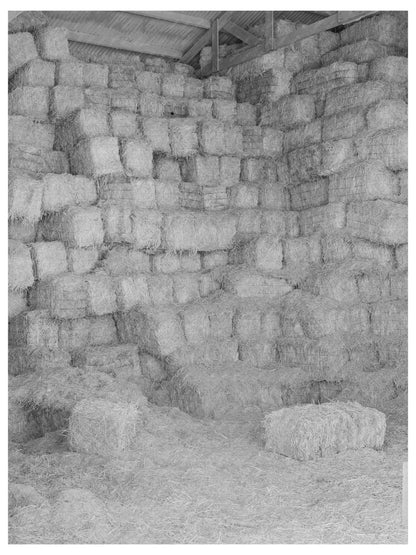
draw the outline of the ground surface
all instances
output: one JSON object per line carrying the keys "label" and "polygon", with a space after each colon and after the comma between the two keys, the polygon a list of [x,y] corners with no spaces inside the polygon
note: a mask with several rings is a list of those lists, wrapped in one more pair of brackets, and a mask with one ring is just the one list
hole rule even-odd
{"label": "ground surface", "polygon": [[398,399],[385,408],[388,421],[386,442],[382,451],[366,450],[351,451],[318,461],[303,463],[262,450],[257,427],[253,424],[204,422],[195,420],[175,409],[167,409],[139,435],[135,447],[121,458],[107,459],[68,451],[65,444],[58,441],[56,435],[21,446],[10,446],[10,482],[34,486],[45,500],[18,503],[11,511],[9,542],[17,543],[406,543],[408,531],[401,525],[402,465],[407,459],[407,419],[404,399]]}

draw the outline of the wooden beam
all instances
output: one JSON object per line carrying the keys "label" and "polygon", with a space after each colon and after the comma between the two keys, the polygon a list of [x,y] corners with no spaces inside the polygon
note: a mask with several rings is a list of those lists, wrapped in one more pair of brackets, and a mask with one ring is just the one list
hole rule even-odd
{"label": "wooden beam", "polygon": [[[282,37],[274,39],[274,50],[293,44],[303,39],[339,26],[348,24],[377,13],[376,11],[364,11],[358,12],[346,11],[340,12],[297,30],[290,33]],[[256,58],[268,52],[264,45],[260,45],[246,49],[226,57],[221,60],[220,65],[220,73],[226,72],[229,68]],[[198,72],[198,76],[206,76],[210,74],[210,66],[206,66]]]}
{"label": "wooden beam", "polygon": [[265,14],[264,40],[265,51],[274,49],[274,15],[272,11],[266,11]]}
{"label": "wooden beam", "polygon": [[66,25],[62,25],[68,29],[68,39],[76,42],[112,48],[115,49],[167,57],[178,59],[181,57],[181,52],[167,47],[160,47],[148,41],[149,37],[142,37],[142,41],[129,41],[118,37],[114,37],[114,33],[109,30],[108,34],[103,34],[99,35],[77,31],[70,28]]}
{"label": "wooden beam", "polygon": [[229,21],[223,25],[223,29],[227,32],[238,38],[247,44],[251,46],[255,46],[260,42],[259,38],[238,25],[231,21]]}
{"label": "wooden beam", "polygon": [[211,69],[212,73],[217,73],[219,70],[219,30],[218,17],[211,23],[211,40],[212,48],[211,65]]}
{"label": "wooden beam", "polygon": [[[210,42],[211,38],[211,30],[208,30],[197,40],[191,48],[186,51],[181,60],[182,63],[189,63],[201,50],[205,46]],[[233,12],[223,12],[221,16],[217,18],[218,22],[218,31],[222,28],[227,21],[233,16]]]}
{"label": "wooden beam", "polygon": [[123,13],[128,13],[142,16],[150,18],[183,25],[196,27],[206,29],[210,29],[211,25],[211,21],[205,18],[192,15],[183,14],[179,12],[165,11],[127,11]]}

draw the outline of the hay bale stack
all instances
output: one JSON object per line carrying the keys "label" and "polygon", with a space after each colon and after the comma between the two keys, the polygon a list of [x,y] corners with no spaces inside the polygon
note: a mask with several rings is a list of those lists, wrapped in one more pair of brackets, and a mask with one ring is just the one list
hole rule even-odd
{"label": "hay bale stack", "polygon": [[70,55],[68,47],[67,29],[63,28],[45,27],[47,28],[40,29],[36,34],[36,42],[40,55],[44,59],[53,61],[56,60],[64,60],[70,58]]}
{"label": "hay bale stack", "polygon": [[401,48],[407,48],[407,17],[403,19],[403,13],[399,12],[386,12],[372,17],[366,18],[345,28],[341,33],[341,44],[348,44],[363,40],[374,40],[386,45],[396,45]]}
{"label": "hay bale stack", "polygon": [[[119,175],[123,173],[123,168],[120,160],[119,149],[117,138],[109,137],[97,137],[80,141],[70,153],[71,170],[76,175],[81,174],[86,176],[95,178],[105,175]],[[129,147],[127,155],[130,151]]]}
{"label": "hay bale stack", "polygon": [[126,138],[133,137],[137,134],[138,126],[136,118],[136,114],[129,112],[125,110],[115,110],[110,113],[110,127],[112,135],[119,137]]}
{"label": "hay bale stack", "polygon": [[53,318],[60,318],[64,319],[69,318],[82,318],[87,315],[88,301],[88,296],[87,285],[82,276],[70,273],[52,277],[38,282],[31,292],[30,301],[30,305],[35,309],[46,309]]}
{"label": "hay bale stack", "polygon": [[38,57],[38,55],[33,36],[28,32],[8,34],[8,72],[9,76],[28,62]]}
{"label": "hay bale stack", "polygon": [[290,197],[290,206],[292,210],[303,210],[327,204],[329,199],[328,190],[328,181],[327,177],[318,179],[290,187],[289,193]]}
{"label": "hay bale stack", "polygon": [[376,105],[370,108],[366,115],[367,123],[370,133],[385,129],[389,129],[397,127],[407,127],[408,113],[407,104],[402,100],[383,100]]}
{"label": "hay bale stack", "polygon": [[35,279],[40,280],[58,274],[67,272],[68,266],[66,252],[64,245],[58,241],[53,241],[49,242],[36,242],[31,245],[31,252],[33,263],[33,268]]}
{"label": "hay bale stack", "polygon": [[293,92],[299,94],[320,94],[341,86],[355,83],[358,79],[357,65],[350,62],[336,62],[319,69],[310,70],[299,73],[294,77],[291,87]]}
{"label": "hay bale stack", "polygon": [[22,116],[9,116],[8,121],[8,140],[10,144],[25,145],[47,150],[52,150],[55,136],[55,130],[52,125],[45,123],[40,123],[32,121],[30,118]]}
{"label": "hay bale stack", "polygon": [[236,248],[230,254],[232,263],[237,264],[245,264],[253,267],[262,272],[272,272],[280,270],[283,264],[283,257],[282,244],[279,238],[271,235],[262,235],[257,239]]}
{"label": "hay bale stack", "polygon": [[13,240],[9,240],[8,249],[8,287],[13,291],[24,291],[33,284],[34,280],[32,265],[32,260],[30,254],[30,249],[22,243]]}
{"label": "hay bale stack", "polygon": [[109,129],[106,110],[97,108],[84,108],[72,114],[57,125],[57,134],[56,147],[60,150],[71,151],[80,140],[89,138],[109,135]]}
{"label": "hay bale stack", "polygon": [[9,321],[9,344],[16,346],[43,347],[53,349],[58,349],[58,322],[51,318],[47,310],[33,310],[23,312]]}
{"label": "hay bale stack", "polygon": [[138,408],[133,404],[115,403],[104,400],[98,400],[84,399],[75,405],[69,420],[69,444],[73,450],[95,455],[110,456],[118,455],[130,445],[136,435],[139,418]]}
{"label": "hay bale stack", "polygon": [[128,206],[139,209],[152,209],[156,208],[155,186],[153,179],[132,179],[127,182],[109,181],[105,180],[99,183],[98,190],[98,195],[101,201]]}
{"label": "hay bale stack", "polygon": [[149,177],[152,175],[153,167],[153,154],[152,147],[145,141],[137,139],[128,139],[123,141],[121,151],[121,159],[125,168],[127,175],[138,177]]}
{"label": "hay bale stack", "polygon": [[275,103],[263,106],[261,113],[261,125],[276,125],[281,129],[290,129],[300,125],[308,123],[315,118],[315,102],[313,96],[308,94],[301,95],[290,95],[282,98]]}
{"label": "hay bale stack", "polygon": [[385,200],[373,200],[375,201],[353,202],[349,204],[347,212],[347,229],[352,236],[368,240],[377,243],[382,243],[390,245],[397,245],[407,242],[407,210],[406,206]]}
{"label": "hay bale stack", "polygon": [[12,88],[28,86],[31,87],[53,87],[55,83],[55,64],[53,63],[38,59],[35,59],[30,61],[16,71],[11,80],[11,84]]}
{"label": "hay bale stack", "polygon": [[102,244],[104,236],[103,225],[101,218],[101,211],[98,207],[93,206],[89,207],[70,207],[62,212],[50,215],[42,221],[41,234],[46,241],[62,241],[66,246],[73,247],[89,247]]}
{"label": "hay bale stack", "polygon": [[386,427],[386,419],[384,414],[376,410],[361,406],[357,403],[328,403],[321,405],[308,405],[281,409],[267,415],[264,422],[265,432],[265,449],[302,461],[326,457],[350,449],[358,449],[366,447],[379,449],[383,446]]}
{"label": "hay bale stack", "polygon": [[72,113],[84,107],[84,92],[82,88],[62,85],[58,85],[51,89],[50,101],[51,105],[50,110],[52,118],[56,121],[58,121],[67,117]]}
{"label": "hay bale stack", "polygon": [[240,297],[245,298],[249,297],[278,298],[282,297],[292,289],[290,285],[284,279],[267,276],[249,270],[245,268],[240,268],[236,267],[228,271],[224,277],[223,282],[223,289]]}
{"label": "hay bale stack", "polygon": [[66,173],[60,174],[56,174],[48,173],[43,178],[43,187],[42,210],[47,213],[54,212],[59,212],[66,208],[76,205],[87,206],[93,204],[97,201],[97,193],[95,185],[92,180],[82,176],[74,176]]}
{"label": "hay bale stack", "polygon": [[397,52],[397,48],[393,46],[387,46],[382,44],[377,41],[366,38],[366,39],[342,46],[326,53],[322,57],[322,65],[329,65],[336,62],[353,62],[359,64],[365,64],[377,58],[381,58]]}
{"label": "hay bale stack", "polygon": [[45,369],[67,368],[71,363],[71,357],[70,353],[61,349],[50,349],[46,347],[35,348],[26,346],[24,347],[10,347],[8,355],[8,374],[14,376],[31,373]]}
{"label": "hay bale stack", "polygon": [[10,220],[23,220],[28,223],[33,222],[37,222],[41,216],[41,210],[43,190],[43,185],[42,181],[34,178],[27,174],[19,172],[13,171],[9,174],[8,191],[8,213]]}
{"label": "hay bale stack", "polygon": [[300,235],[310,235],[319,231],[325,231],[341,229],[345,226],[345,205],[342,203],[331,203],[333,204],[316,207],[300,211],[299,216]]}
{"label": "hay bale stack", "polygon": [[385,131],[381,131],[366,137],[360,138],[357,142],[358,157],[362,160],[373,159],[383,160],[386,166],[393,171],[406,170],[408,166],[408,136],[407,129],[396,128]]}

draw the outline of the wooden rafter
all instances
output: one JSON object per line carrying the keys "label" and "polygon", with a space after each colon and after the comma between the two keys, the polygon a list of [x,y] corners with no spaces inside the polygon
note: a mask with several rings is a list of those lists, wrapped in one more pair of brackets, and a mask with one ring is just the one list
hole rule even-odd
{"label": "wooden rafter", "polygon": [[210,29],[211,25],[211,21],[205,18],[192,15],[183,14],[179,12],[165,11],[127,11],[123,13],[128,13],[168,22],[175,23],[183,25],[196,27],[206,29]]}
{"label": "wooden rafter", "polygon": [[[366,11],[356,12],[349,11],[347,12],[337,12],[332,15],[314,23],[292,32],[282,37],[275,37],[273,41],[273,51],[295,43],[303,39],[339,26],[348,24],[359,20],[370,15],[375,15],[376,11]],[[262,44],[246,49],[221,59],[219,73],[226,72],[229,68],[256,58],[272,50],[267,46],[266,41]],[[211,68],[208,64],[198,72],[198,76],[208,76],[211,72]]]}
{"label": "wooden rafter", "polygon": [[[211,29],[203,34],[194,44],[191,48],[187,50],[181,59],[181,63],[189,63],[201,50],[205,46],[210,42],[211,38]],[[218,26],[218,31],[222,28],[227,21],[233,16],[233,12],[224,12],[217,18]]]}
{"label": "wooden rafter", "polygon": [[257,45],[261,41],[258,37],[251,33],[232,21],[229,21],[223,25],[223,29],[227,32],[238,38],[242,41],[251,46]]}

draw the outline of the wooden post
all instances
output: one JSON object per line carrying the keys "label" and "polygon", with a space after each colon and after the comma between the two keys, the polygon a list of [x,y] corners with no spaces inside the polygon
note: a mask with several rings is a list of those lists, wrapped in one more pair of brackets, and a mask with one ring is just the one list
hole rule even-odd
{"label": "wooden post", "polygon": [[217,17],[212,23],[211,28],[212,55],[211,68],[212,73],[217,73],[219,70],[219,22]]}
{"label": "wooden post", "polygon": [[274,46],[274,11],[269,11],[265,13],[265,52],[273,50]]}

